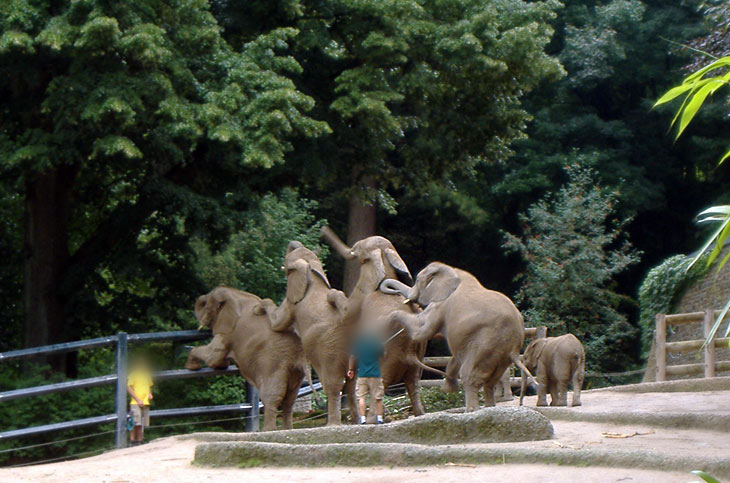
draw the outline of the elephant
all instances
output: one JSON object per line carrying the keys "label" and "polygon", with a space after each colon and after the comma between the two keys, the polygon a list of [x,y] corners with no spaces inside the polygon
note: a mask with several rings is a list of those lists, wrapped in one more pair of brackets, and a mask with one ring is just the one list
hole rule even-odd
{"label": "elephant", "polygon": [[297,241],[291,241],[287,248],[284,267],[287,277],[286,297],[279,307],[270,299],[264,299],[262,304],[274,331],[288,331],[293,326],[301,339],[305,354],[317,372],[327,398],[328,417],[327,425],[341,424],[341,393],[344,387],[350,410],[352,421],[359,421],[359,415],[355,395],[355,381],[347,379],[348,360],[352,338],[352,328],[343,324],[340,309],[346,299],[344,293],[332,289],[317,255]]}
{"label": "elephant", "polygon": [[[547,399],[546,394],[549,390],[551,396],[551,406],[567,406],[567,388],[572,379],[573,389],[572,406],[581,406],[580,398],[581,390],[584,381],[585,363],[585,353],[582,343],[572,334],[566,334],[558,337],[550,337],[533,340],[527,347],[522,357],[523,363],[529,370],[536,371],[536,376],[538,388],[538,397],[537,406],[547,406]],[[520,405],[522,405],[526,387],[526,382],[523,374],[521,385]]]}
{"label": "elephant", "polygon": [[508,297],[498,292],[485,289],[472,274],[439,262],[432,262],[418,274],[414,286],[410,287],[397,280],[384,280],[379,289],[387,293],[400,293],[409,301],[417,303],[425,309],[419,314],[400,310],[390,313],[387,321],[403,326],[413,340],[424,343],[440,333],[444,335],[452,355],[446,369],[444,391],[451,392],[457,390],[459,376],[462,381],[465,393],[466,411],[473,411],[479,408],[479,389],[483,387],[485,406],[495,406],[495,387],[511,364],[515,363],[522,371],[526,370],[519,358],[519,353],[524,341],[524,324],[521,314]]}
{"label": "elephant", "polygon": [[350,247],[343,243],[331,229],[323,226],[322,235],[335,250],[344,258],[348,260],[357,259],[360,263],[360,271],[358,280],[344,307],[340,307],[346,324],[354,324],[364,330],[373,329],[380,332],[386,338],[394,336],[387,344],[384,356],[381,360],[381,372],[384,388],[399,383],[404,384],[412,404],[413,415],[419,416],[425,413],[420,397],[419,389],[422,368],[443,375],[444,373],[423,364],[427,340],[415,341],[405,333],[398,334],[401,327],[394,323],[382,324],[383,317],[398,309],[414,315],[421,310],[413,304],[404,305],[405,300],[399,293],[385,293],[378,290],[380,283],[387,278],[397,278],[407,283],[412,283],[412,277],[406,265],[388,239],[380,236],[372,236],[359,241]]}
{"label": "elephant", "polygon": [[257,388],[264,407],[264,431],[276,429],[277,409],[281,406],[283,429],[292,429],[292,414],[295,401],[308,368],[300,339],[293,331],[276,332],[271,329],[268,318],[261,306],[261,299],[252,294],[220,285],[207,294],[199,297],[195,304],[195,315],[201,327],[211,327],[213,334],[213,340],[207,345],[195,347],[189,353],[185,368],[191,370],[200,370],[203,362],[211,368],[228,367],[228,358],[233,359],[243,377]]}
{"label": "elephant", "polygon": [[509,367],[502,376],[499,383],[495,387],[495,394],[496,402],[505,402],[514,400],[510,380],[510,369]]}

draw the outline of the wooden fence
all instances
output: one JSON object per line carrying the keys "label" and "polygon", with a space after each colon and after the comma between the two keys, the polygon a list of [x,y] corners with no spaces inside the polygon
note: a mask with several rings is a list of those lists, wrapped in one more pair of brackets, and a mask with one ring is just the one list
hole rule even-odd
{"label": "wooden fence", "polygon": [[[677,354],[700,350],[715,320],[721,311],[708,309],[702,312],[675,314],[656,314],[655,344],[656,364],[656,382],[665,381],[667,376],[695,375],[704,373],[704,377],[715,377],[717,371],[730,371],[730,361],[715,362],[715,349],[721,347],[727,347],[729,338],[715,338],[712,343],[705,346],[703,352],[705,362],[699,363],[667,366],[667,354]],[[692,323],[703,323],[704,339],[671,342],[667,342],[667,326],[674,325],[690,324]]]}

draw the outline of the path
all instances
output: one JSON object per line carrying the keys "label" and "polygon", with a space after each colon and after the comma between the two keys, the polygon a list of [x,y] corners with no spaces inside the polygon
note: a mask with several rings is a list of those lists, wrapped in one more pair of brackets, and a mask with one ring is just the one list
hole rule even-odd
{"label": "path", "polygon": [[[479,481],[590,482],[687,482],[694,478],[686,471],[664,472],[661,464],[647,469],[604,467],[600,466],[578,467],[538,464],[517,464],[473,466],[440,466],[397,468],[265,468],[231,469],[197,467],[190,464],[197,441],[172,437],[160,439],[141,447],[118,450],[94,457],[67,462],[12,469],[0,469],[0,482],[50,481],[161,482],[212,481],[314,481],[417,482],[426,481],[449,482]],[[502,443],[488,446],[494,448],[532,449],[536,451],[583,452],[590,454],[631,454],[647,452],[669,458],[680,456],[699,463],[708,458],[728,458],[730,431],[730,391],[635,393],[607,391],[585,391],[583,397],[584,406],[577,408],[549,408],[546,412],[553,422],[556,436],[551,440],[528,443]],[[714,429],[681,426],[705,420],[717,421]],[[624,438],[607,438],[606,432],[636,436]],[[665,414],[674,414],[677,418],[667,420],[665,425],[658,418]],[[527,406],[534,406],[535,397],[526,399]],[[636,423],[645,419],[649,424]],[[515,401],[501,405],[514,405]]]}

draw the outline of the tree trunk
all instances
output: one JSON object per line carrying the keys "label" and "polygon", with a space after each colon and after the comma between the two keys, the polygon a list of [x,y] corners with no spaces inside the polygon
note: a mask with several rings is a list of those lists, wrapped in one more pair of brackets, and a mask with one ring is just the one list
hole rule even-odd
{"label": "tree trunk", "polygon": [[[358,241],[376,234],[376,207],[374,204],[368,205],[363,202],[362,198],[356,193],[352,193],[349,203],[348,222],[347,245],[352,246]],[[357,282],[359,275],[359,260],[350,260],[346,262],[343,285],[345,293],[349,296]],[[364,184],[369,188],[374,188],[374,182],[370,179],[365,179]]]}
{"label": "tree trunk", "polygon": [[[26,182],[24,264],[24,301],[25,321],[24,342],[26,347],[41,346],[64,341],[64,306],[60,290],[62,279],[66,269],[69,257],[68,238],[68,224],[70,200],[76,168],[66,165],[28,178]],[[66,365],[66,357],[62,355],[48,359],[54,370],[66,372],[68,368],[73,372],[73,368]]]}

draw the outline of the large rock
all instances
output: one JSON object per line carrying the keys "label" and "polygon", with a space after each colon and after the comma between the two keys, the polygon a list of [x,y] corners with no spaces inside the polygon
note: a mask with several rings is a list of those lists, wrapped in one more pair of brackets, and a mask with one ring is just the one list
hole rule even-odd
{"label": "large rock", "polygon": [[312,452],[314,448],[331,460],[339,450],[346,451],[353,444],[368,447],[375,443],[387,443],[396,447],[400,444],[437,445],[531,441],[549,439],[553,434],[553,426],[547,418],[534,410],[522,407],[492,407],[469,413],[438,412],[385,425],[342,426],[259,433],[211,433],[194,435],[196,439],[212,442],[198,445],[195,460],[197,464],[230,465],[240,464],[241,459],[261,460],[267,452]]}

